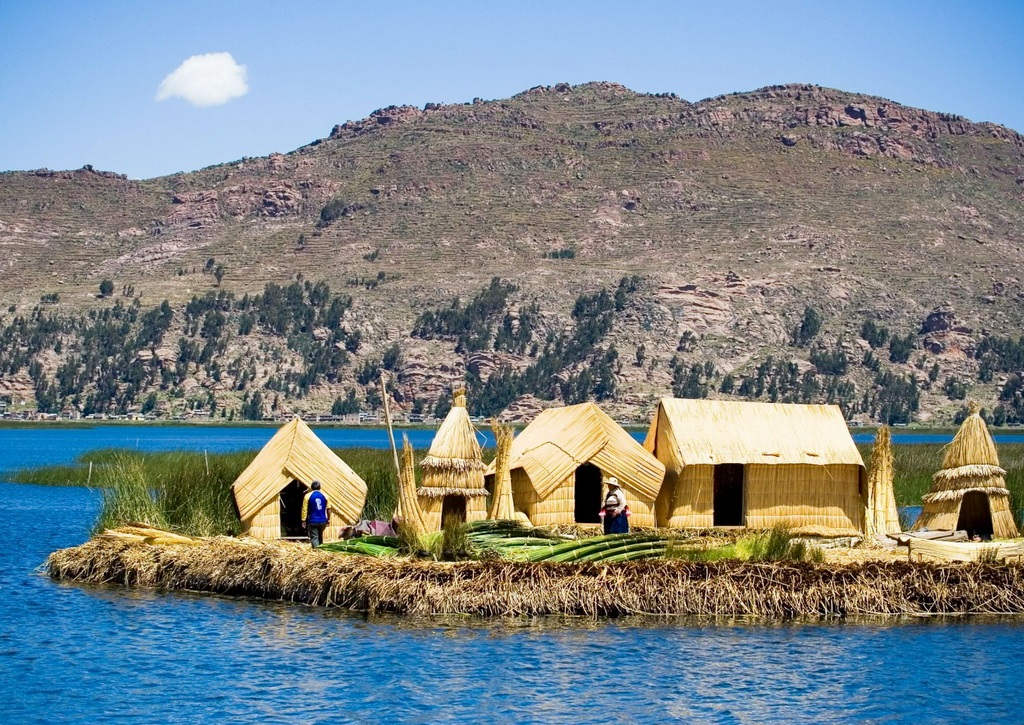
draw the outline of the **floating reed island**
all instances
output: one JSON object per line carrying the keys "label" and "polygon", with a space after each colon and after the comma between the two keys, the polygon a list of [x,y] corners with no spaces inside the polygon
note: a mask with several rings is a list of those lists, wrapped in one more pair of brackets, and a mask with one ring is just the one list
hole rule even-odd
{"label": "floating reed island", "polygon": [[[184,505],[197,498],[177,484],[162,492],[137,466],[113,466],[111,488],[98,536],[80,546],[55,552],[46,561],[49,574],[61,580],[265,598],[354,610],[416,615],[686,615],[778,618],[883,615],[1024,614],[1024,544],[1018,540],[1006,478],[983,420],[974,412],[948,449],[925,502],[922,533],[902,533],[893,487],[894,459],[888,429],[881,429],[866,467],[837,407],[662,399],[642,446],[592,403],[547,410],[520,434],[495,423],[497,453],[487,466],[461,389],[418,470],[407,439],[385,486],[378,475],[362,477],[297,419],[281,429],[258,455],[241,463],[230,487],[213,485],[208,461],[188,477],[201,490],[211,489],[220,514],[206,517]],[[320,480],[333,512],[326,545],[315,551],[300,543],[302,498],[314,479]],[[602,535],[597,524],[610,476],[618,477],[634,515],[632,533]],[[353,523],[372,516],[384,512],[398,534],[351,537]],[[235,516],[227,530],[213,525],[224,520],[224,492],[232,498]],[[980,539],[1004,539],[963,543],[960,528]]]}
{"label": "floating reed island", "polygon": [[981,563],[939,565],[894,561],[841,565],[808,562],[694,561],[663,559],[612,564],[592,563],[535,563],[505,560],[440,562],[401,557],[377,558],[311,550],[300,545],[220,537],[192,545],[173,541],[150,543],[107,537],[53,553],[46,562],[49,573],[59,580],[281,600],[373,614],[511,616],[562,615],[596,617],[655,615],[745,616],[771,618],[992,614],[1024,614],[1024,566]]}

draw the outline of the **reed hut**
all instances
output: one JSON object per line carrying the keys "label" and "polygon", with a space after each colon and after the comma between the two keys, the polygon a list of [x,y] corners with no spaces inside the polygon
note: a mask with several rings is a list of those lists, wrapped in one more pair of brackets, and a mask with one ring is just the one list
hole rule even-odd
{"label": "reed hut", "polygon": [[900,533],[901,527],[895,499],[893,481],[894,476],[893,455],[890,428],[884,425],[877,430],[869,464],[867,478],[865,514],[865,530],[868,535],[874,537]]}
{"label": "reed hut", "polygon": [[1009,492],[1005,482],[1006,471],[1000,467],[996,446],[980,413],[979,405],[972,401],[966,418],[952,441],[946,448],[941,471],[934,473],[931,491],[923,497],[923,510],[912,530],[967,530],[969,534],[984,537],[1014,538],[1019,535],[1010,508]]}
{"label": "reed hut", "polygon": [[428,532],[440,530],[446,520],[454,519],[464,522],[486,519],[487,514],[487,491],[484,485],[484,467],[481,449],[467,409],[465,391],[460,389],[454,392],[453,405],[434,437],[427,455],[421,462],[423,474],[417,493],[422,520]]}
{"label": "reed hut", "polygon": [[[535,526],[572,524],[595,524],[600,522],[599,514],[606,492],[605,479],[615,476],[625,492],[632,515],[631,526],[653,527],[655,523],[654,506],[665,472],[664,466],[593,402],[544,410],[513,440],[509,456],[509,467],[515,508],[526,515]],[[493,462],[487,473],[493,479],[496,473]]]}
{"label": "reed hut", "polygon": [[682,528],[743,527],[762,529],[783,525],[797,533],[828,536],[859,535],[864,532],[864,463],[838,406],[785,404],[664,398],[660,401],[643,446],[666,466],[666,477],[656,504],[658,525]]}
{"label": "reed hut", "polygon": [[304,534],[301,518],[301,505],[310,483],[315,480],[320,481],[331,511],[331,521],[324,533],[325,540],[339,539],[341,527],[355,523],[359,519],[367,494],[367,484],[341,459],[328,448],[300,418],[296,417],[280,428],[233,483],[231,487],[242,523],[243,533],[259,539],[276,539]]}

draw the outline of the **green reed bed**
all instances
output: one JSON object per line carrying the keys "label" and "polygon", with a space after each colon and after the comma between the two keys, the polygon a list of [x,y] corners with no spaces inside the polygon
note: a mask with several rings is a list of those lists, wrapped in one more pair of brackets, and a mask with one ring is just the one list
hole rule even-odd
{"label": "green reed bed", "polygon": [[[48,485],[90,486],[103,491],[103,505],[96,525],[97,531],[130,522],[140,522],[197,536],[238,533],[240,525],[230,486],[255,455],[256,451],[210,453],[186,451],[166,452],[143,452],[121,449],[101,449],[81,455],[73,465],[51,466],[17,471],[9,477],[15,482]],[[396,477],[391,451],[359,448],[335,451],[367,482],[368,492],[363,514],[368,518],[390,519],[396,500]]]}
{"label": "green reed bed", "polygon": [[[177,452],[144,453],[120,449],[101,449],[84,454],[72,465],[47,466],[16,471],[8,477],[11,481],[43,485],[88,485],[106,490],[100,525],[110,526],[129,521],[137,521],[166,526],[194,536],[237,532],[239,524],[229,486],[255,455],[255,451],[229,453]],[[366,518],[389,520],[395,507],[397,491],[393,459],[390,450],[351,448],[336,451],[368,484],[368,494],[363,514]],[[899,506],[920,506],[922,495],[929,490],[932,474],[940,468],[943,448],[940,444],[894,445],[895,495]],[[1018,525],[1022,523],[1021,510],[1024,506],[1024,444],[1000,444],[998,448]],[[861,444],[860,448],[866,461],[870,454],[870,444]],[[139,494],[143,490],[149,490],[148,498]],[[90,480],[89,463],[94,467]]]}

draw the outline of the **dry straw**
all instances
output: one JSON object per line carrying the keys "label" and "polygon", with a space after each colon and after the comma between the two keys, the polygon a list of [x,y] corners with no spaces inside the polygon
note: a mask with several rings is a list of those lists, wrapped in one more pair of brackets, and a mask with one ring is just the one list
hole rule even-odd
{"label": "dry straw", "polygon": [[481,449],[467,409],[465,390],[455,390],[453,405],[434,437],[427,456],[421,462],[423,477],[418,493],[422,497],[442,498],[449,495],[459,495],[469,497],[487,496],[484,484],[484,467]]}
{"label": "dry straw", "polygon": [[1001,538],[1013,538],[1019,535],[1010,510],[1009,493],[1005,483],[1005,470],[1000,467],[996,446],[981,415],[978,403],[971,401],[968,415],[946,450],[943,459],[943,469],[933,475],[933,483],[929,493],[922,497],[923,511],[914,526],[914,530],[950,530],[959,528],[961,510],[966,494],[976,493],[986,496],[992,524],[992,535]]}
{"label": "dry straw", "polygon": [[332,512],[331,526],[327,533],[328,538],[336,538],[339,527],[358,521],[366,499],[367,485],[348,465],[324,444],[300,418],[296,417],[280,429],[274,435],[231,485],[244,530],[250,535],[259,538],[278,538],[280,534],[279,494],[293,479],[308,485],[315,480],[320,481]]}
{"label": "dry straw", "polygon": [[[512,490],[516,509],[525,513],[535,526],[575,524],[575,476],[577,468],[586,463],[596,466],[604,477],[615,476],[625,491],[632,512],[631,525],[636,526],[654,526],[654,504],[664,479],[664,466],[593,402],[544,410],[513,440],[509,455]],[[487,475],[495,474],[495,461],[488,469]]]}
{"label": "dry straw", "polygon": [[219,538],[196,546],[153,546],[119,540],[94,540],[78,547],[55,552],[47,559],[47,570],[58,579],[172,590],[185,590],[298,602],[372,613],[385,612],[419,615],[466,614],[484,616],[548,615],[616,616],[627,615],[696,615],[782,618],[875,615],[996,614],[1024,613],[1024,566],[984,563],[938,565],[896,562],[839,565],[662,560],[611,565],[496,562],[431,563],[403,558],[379,559],[314,551],[300,545]]}
{"label": "dry straw", "polygon": [[660,401],[643,446],[666,466],[665,482],[657,502],[658,523],[662,526],[686,528],[709,528],[715,524],[714,498],[716,467],[725,464],[742,466],[742,524],[750,528],[771,528],[780,524],[799,534],[837,536],[863,534],[864,499],[860,490],[864,463],[838,406],[781,404],[665,398]]}
{"label": "dry straw", "polygon": [[398,483],[399,487],[399,505],[396,515],[399,520],[400,526],[414,538],[422,537],[428,532],[418,503],[416,487],[414,459],[413,450],[407,435],[403,435],[403,445],[401,459],[401,470]]}
{"label": "dry straw", "polygon": [[889,427],[883,425],[877,430],[872,450],[867,478],[865,522],[867,537],[882,536],[901,532],[898,512],[895,499],[893,484],[894,473],[891,434]]}
{"label": "dry straw", "polygon": [[492,500],[488,518],[509,520],[515,518],[515,508],[513,500],[511,477],[509,466],[511,448],[514,438],[514,431],[510,426],[494,422],[493,429],[496,441],[496,455],[494,461],[494,482],[492,492]]}

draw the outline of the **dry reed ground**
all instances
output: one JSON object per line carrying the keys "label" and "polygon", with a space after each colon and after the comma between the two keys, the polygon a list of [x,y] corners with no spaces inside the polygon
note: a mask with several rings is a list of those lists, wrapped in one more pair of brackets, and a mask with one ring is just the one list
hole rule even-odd
{"label": "dry reed ground", "polygon": [[650,561],[614,565],[493,562],[435,563],[403,558],[383,559],[311,551],[303,546],[219,537],[194,545],[153,545],[100,537],[77,547],[56,551],[47,560],[48,573],[58,579],[139,587],[257,597],[368,612],[419,615],[460,614],[483,616],[550,615],[608,616],[641,615],[750,616],[772,618],[953,614],[1024,614],[1024,566],[1017,564],[924,564],[899,561],[846,564]]}

